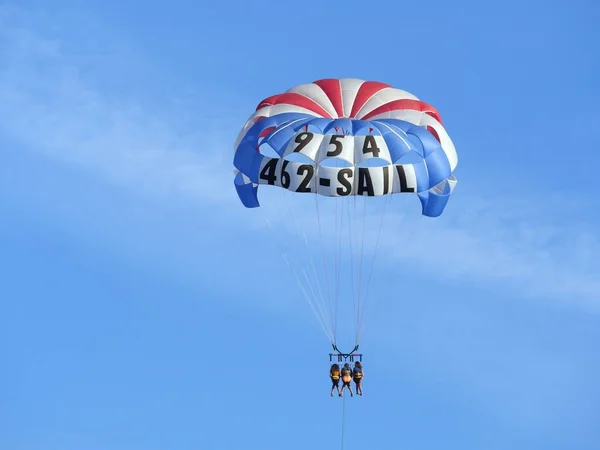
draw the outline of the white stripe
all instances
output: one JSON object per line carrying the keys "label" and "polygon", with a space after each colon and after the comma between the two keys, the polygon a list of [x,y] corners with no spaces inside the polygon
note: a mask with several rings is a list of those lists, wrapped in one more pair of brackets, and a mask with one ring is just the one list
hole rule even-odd
{"label": "white stripe", "polygon": [[359,79],[351,78],[340,79],[341,86],[343,107],[343,117],[349,117],[351,113],[357,94],[360,88],[365,81]]}
{"label": "white stripe", "polygon": [[327,96],[323,90],[317,85],[313,83],[305,84],[293,87],[286,92],[297,93],[309,98],[314,101],[318,104],[330,114],[333,118],[337,118],[338,116],[334,107],[332,103]]}
{"label": "white stripe", "polygon": [[262,116],[269,117],[284,113],[288,113],[292,112],[297,113],[302,113],[309,114],[315,117],[323,117],[323,116],[309,109],[298,106],[287,104],[275,104],[277,105],[267,106],[256,111],[252,116]]}
{"label": "white stripe", "polygon": [[396,100],[410,99],[413,100],[419,100],[416,96],[406,91],[395,88],[384,88],[373,95],[361,108],[355,116],[359,119],[365,116],[377,108],[383,105]]}
{"label": "white stripe", "polygon": [[419,110],[409,109],[405,109],[399,110],[388,111],[375,115],[368,120],[391,119],[397,119],[402,120],[421,126],[422,124],[422,117],[427,114]]}

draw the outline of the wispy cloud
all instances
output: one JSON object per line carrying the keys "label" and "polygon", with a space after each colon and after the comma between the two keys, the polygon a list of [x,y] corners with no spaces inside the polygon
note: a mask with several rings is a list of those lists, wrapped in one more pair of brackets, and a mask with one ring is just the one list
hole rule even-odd
{"label": "wispy cloud", "polygon": [[[82,58],[65,49],[61,40],[35,27],[19,12],[0,8],[0,153],[16,151],[4,146],[10,141],[114,185],[119,190],[148,196],[150,201],[133,212],[127,199],[103,198],[96,207],[80,210],[77,200],[68,208],[43,195],[45,218],[50,208],[60,210],[61,220],[77,223],[68,227],[73,236],[89,242],[107,241],[133,254],[137,261],[151,259],[171,273],[222,291],[253,308],[286,309],[291,305],[274,295],[263,295],[265,272],[279,274],[269,284],[275,293],[296,282],[286,275],[278,252],[280,242],[296,245],[294,225],[301,229],[319,256],[319,234],[313,199],[261,188],[265,211],[246,210],[238,202],[232,184],[231,147],[241,124],[231,120],[230,112],[211,109],[212,117],[205,116],[202,102],[195,108],[180,108],[179,91],[169,86],[157,93],[138,85],[135,91],[118,93],[106,85],[102,70],[92,74],[83,68],[106,63],[105,55],[95,62],[93,52]],[[593,199],[565,199],[529,186],[510,196],[488,192],[487,183],[463,179],[459,173],[459,184],[445,214],[439,219],[420,218],[417,198],[396,196],[387,207],[376,266],[382,271],[373,281],[372,291],[386,287],[385,278],[395,280],[397,273],[422,272],[424,280],[440,279],[463,286],[485,286],[517,297],[562,303],[584,311],[597,311],[600,304],[600,281],[597,270],[600,248],[596,223],[582,223],[577,219]],[[445,378],[447,386],[460,385],[461,390],[510,420],[544,428],[568,420],[562,406],[587,397],[586,387],[595,386],[593,359],[570,354],[570,347],[557,351],[553,343],[548,344],[528,335],[528,325],[509,323],[505,319],[453,301],[406,320],[407,326],[397,327],[398,315],[376,319],[387,324],[371,335],[373,322],[366,323],[368,338],[382,339],[374,352],[389,346],[392,353],[401,350],[410,368]],[[379,214],[369,220],[364,252],[367,271],[374,251]],[[334,242],[332,210],[320,210],[325,241]],[[145,75],[119,58],[125,84],[134,84]],[[292,223],[284,203],[294,198]],[[71,185],[53,191],[59,195],[70,196]],[[263,218],[269,218],[276,231],[265,225]],[[580,422],[581,412],[569,421]],[[319,273],[322,261],[315,259]],[[240,105],[242,111],[254,105]],[[181,204],[194,206],[178,209]]]}
{"label": "wispy cloud", "polygon": [[[473,213],[462,215],[478,203],[478,199],[466,195],[449,206],[451,210],[446,221],[422,221],[418,233],[419,247],[409,247],[396,255],[420,262],[433,275],[477,283],[491,282],[497,286],[539,297],[559,299],[566,304],[572,303],[596,310],[600,307],[600,283],[595,262],[600,254],[600,240],[590,227],[573,223],[551,224],[535,211],[524,211],[517,207],[511,208],[510,202],[500,199]],[[560,209],[560,201],[556,200],[552,207]]]}
{"label": "wispy cloud", "polygon": [[[0,15],[0,43],[2,62],[0,69],[0,129],[5,138],[13,139],[34,150],[132,188],[160,195],[176,193],[218,202],[223,200],[222,190],[206,188],[210,180],[220,180],[221,171],[213,168],[223,161],[224,153],[230,155],[228,143],[223,143],[213,118],[204,118],[201,111],[191,118],[189,111],[173,110],[169,90],[165,89],[166,95],[149,109],[149,101],[113,95],[110,91],[99,88],[92,77],[83,76],[82,60],[63,53],[60,40],[46,38],[27,26],[14,26],[26,18],[20,11],[3,8]],[[128,73],[126,64],[121,62],[118,68],[126,82],[134,86],[144,73]],[[192,119],[196,120],[195,127],[189,126]],[[112,70],[105,68],[99,72]]]}
{"label": "wispy cloud", "polygon": [[[178,110],[168,98],[163,99],[161,106],[123,95],[114,96],[90,77],[82,75],[81,60],[63,53],[60,40],[48,38],[14,18],[18,12],[3,8],[0,15],[0,44],[2,60],[0,71],[0,130],[3,135],[39,152],[131,189],[159,196],[176,196],[219,206],[238,204],[233,191],[230,161],[232,144],[239,124],[216,125],[214,117],[207,119],[211,126],[202,126],[202,111]],[[540,205],[532,199],[481,198],[461,191],[461,184],[446,213],[440,220],[414,219],[400,216],[397,209],[388,210],[381,249],[382,258],[403,262],[430,275],[470,283],[491,283],[543,298],[553,298],[595,309],[599,307],[600,283],[595,265],[600,255],[600,243],[592,228],[563,220],[547,222],[540,218],[539,210],[572,207],[564,203]],[[392,224],[401,222],[415,231],[404,235]],[[249,216],[241,205],[231,211],[240,218]],[[144,74],[129,74],[131,84]],[[537,205],[538,211],[530,209],[533,203]]]}

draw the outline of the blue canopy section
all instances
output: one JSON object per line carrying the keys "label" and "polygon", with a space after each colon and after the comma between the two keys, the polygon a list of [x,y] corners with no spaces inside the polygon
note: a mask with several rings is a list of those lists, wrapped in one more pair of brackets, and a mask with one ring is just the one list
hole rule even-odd
{"label": "blue canopy section", "polygon": [[406,121],[395,119],[382,119],[373,121],[342,118],[333,119],[317,118],[309,114],[299,113],[282,113],[260,120],[252,126],[244,136],[236,149],[233,162],[238,171],[234,181],[235,188],[242,204],[249,208],[259,207],[258,195],[259,173],[264,156],[259,151],[259,145],[266,144],[282,157],[289,143],[301,129],[315,133],[326,134],[342,134],[355,136],[366,135],[382,136],[389,150],[392,162],[396,164],[404,157],[410,154],[416,155],[419,161],[411,164],[415,173],[417,186],[416,193],[421,203],[423,215],[433,217],[441,215],[447,204],[456,181],[453,177],[449,159],[439,141],[426,128]]}

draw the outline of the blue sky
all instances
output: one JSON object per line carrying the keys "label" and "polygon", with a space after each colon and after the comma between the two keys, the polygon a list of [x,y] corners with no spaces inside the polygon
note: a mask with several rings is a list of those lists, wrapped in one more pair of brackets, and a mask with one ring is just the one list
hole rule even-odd
{"label": "blue sky", "polygon": [[600,364],[598,360],[600,288],[598,272],[600,208],[593,168],[598,162],[598,54],[600,6],[592,1],[511,1],[492,6],[476,2],[431,2],[421,6],[388,1],[371,6],[360,2],[170,2],[21,0],[0,6],[0,355],[0,449],[22,450],[280,449],[330,448],[340,446],[342,399],[328,397],[328,341],[279,258],[272,231],[265,228],[260,211],[243,209],[232,186],[232,146],[239,129],[261,99],[295,85],[333,76],[380,80],[409,91],[437,107],[459,152],[458,185],[445,214],[434,222],[410,217],[416,244],[403,247],[402,234],[389,233],[371,294],[382,301],[365,322],[365,397],[346,400],[346,448],[477,449],[596,449],[600,438]]}

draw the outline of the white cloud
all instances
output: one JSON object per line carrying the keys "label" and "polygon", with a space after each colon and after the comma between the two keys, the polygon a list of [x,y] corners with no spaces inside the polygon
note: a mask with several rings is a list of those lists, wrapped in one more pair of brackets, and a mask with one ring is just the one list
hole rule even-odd
{"label": "white cloud", "polygon": [[[163,196],[175,193],[217,201],[224,200],[223,190],[207,188],[207,184],[222,182],[221,171],[214,169],[223,162],[223,153],[232,154],[211,122],[205,128],[193,129],[188,126],[192,118],[180,111],[177,116],[168,110],[170,98],[163,98],[160,106],[150,109],[137,99],[111,96],[110,92],[104,92],[82,76],[77,58],[69,58],[62,53],[60,42],[42,38],[26,27],[19,28],[11,25],[15,12],[5,8],[0,15],[0,39],[3,61],[0,71],[0,129],[5,138],[13,139],[28,147],[69,164],[73,164],[113,181],[141,190]],[[123,77],[133,84],[145,74],[138,73],[130,74],[124,73]],[[207,124],[202,115],[197,114],[196,123]],[[160,107],[164,107],[166,111],[161,114]]]}
{"label": "white cloud", "polygon": [[[558,299],[566,303],[574,303],[596,310],[600,305],[600,284],[595,263],[600,255],[600,242],[590,229],[572,224],[550,225],[533,214],[517,213],[490,205],[490,209],[479,217],[473,217],[467,222],[451,217],[448,222],[431,221],[418,233],[422,238],[418,247],[413,247],[407,257],[420,262],[425,267],[432,268],[431,273],[439,276],[479,282],[490,282],[533,295]],[[467,210],[472,203],[466,198],[448,206],[461,211]]]}
{"label": "white cloud", "polygon": [[[260,256],[271,239],[253,239],[247,228],[265,228],[258,212],[245,210],[235,197],[232,181],[231,146],[241,123],[215,125],[213,116],[208,128],[196,124],[208,123],[198,112],[183,112],[169,105],[164,111],[137,97],[116,96],[82,73],[78,59],[63,54],[60,41],[43,38],[26,27],[15,27],[6,12],[0,15],[0,136],[137,193],[172,198],[194,205],[193,219],[186,220],[176,208],[154,211],[143,210],[137,223],[127,223],[128,202],[118,205],[116,217],[102,218],[103,212],[76,211],[87,218],[63,215],[77,224],[71,231],[104,220],[108,225],[80,232],[90,243],[112,238],[123,247],[129,245],[139,260],[154,258],[170,268],[172,273],[193,272],[192,277],[203,270],[202,280],[213,279],[220,289],[239,290],[238,299],[265,308],[287,308],[276,296],[265,296],[263,305],[241,294],[243,290],[263,289],[256,281],[261,264],[285,277],[274,242],[272,257]],[[460,182],[445,214],[439,219],[416,218],[419,207],[417,198],[395,198],[388,208],[377,266],[388,271],[380,277],[391,276],[398,265],[424,273],[426,280],[438,277],[453,283],[493,286],[540,299],[552,299],[594,311],[599,307],[600,285],[596,264],[600,256],[600,242],[591,225],[577,224],[577,209],[584,206],[570,200],[552,198],[529,191],[510,197],[485,192],[485,182],[478,187],[486,198],[475,195],[475,185]],[[387,327],[395,351],[406,343],[403,352],[412,351],[434,361],[432,373],[455,373],[475,397],[496,407],[498,402],[508,402],[510,413],[531,414],[524,404],[529,401],[536,413],[562,416],[556,404],[568,394],[571,382],[586,373],[586,365],[575,366],[568,354],[556,356],[542,344],[522,347],[528,336],[494,347],[494,356],[485,348],[480,348],[482,331],[478,328],[463,339],[449,339],[444,327],[450,322],[481,327],[482,320],[463,310],[450,319],[437,311],[438,316],[411,333]],[[312,200],[305,197],[294,214],[296,224],[306,231],[311,243],[318,247]],[[262,189],[268,217],[290,224],[288,215],[273,217],[281,204],[280,192]],[[506,323],[500,323],[486,336],[490,347],[505,331]],[[523,377],[532,388],[538,385],[540,375],[546,380],[534,396],[523,395]],[[331,239],[331,215],[323,215],[324,236]],[[198,211],[201,204],[211,208],[210,220],[197,220],[204,212]],[[372,254],[375,238],[371,234],[366,242],[365,254]],[[229,286],[229,270],[237,270],[235,286]],[[219,239],[227,233],[227,248],[219,248]],[[131,83],[144,74],[125,74]],[[252,267],[243,266],[248,255],[252,255]],[[59,207],[49,200],[45,210]],[[542,403],[543,397],[553,394],[552,401]],[[370,222],[370,230],[377,226],[376,216]],[[202,254],[212,254],[208,264]],[[558,385],[561,396],[551,392]],[[530,366],[524,375],[521,367]],[[430,336],[437,327],[439,335]]]}
{"label": "white cloud", "polygon": [[[237,202],[232,184],[231,147],[239,124],[215,125],[214,115],[209,127],[203,127],[201,113],[196,117],[168,106],[164,110],[147,107],[140,99],[112,95],[96,85],[90,77],[84,77],[77,58],[69,57],[62,52],[60,41],[44,38],[25,26],[15,26],[12,18],[15,12],[4,9],[0,15],[0,34],[3,61],[0,71],[0,129],[3,135],[39,152],[135,190],[159,196],[177,196],[222,207],[236,205],[240,217],[250,217]],[[599,305],[600,285],[594,264],[600,256],[600,243],[591,229],[562,220],[545,223],[539,211],[569,207],[563,202],[541,205],[528,198],[512,201],[498,197],[484,200],[460,191],[473,188],[460,185],[450,202],[447,214],[438,220],[408,219],[389,209],[381,253],[392,261],[400,260],[431,275],[475,283],[493,283],[538,296],[557,298],[596,309]],[[394,224],[405,221],[415,231],[404,236]],[[124,74],[132,84],[143,74]],[[262,222],[252,221],[253,227],[263,226]],[[223,135],[232,137],[224,142]]]}
{"label": "white cloud", "polygon": [[[600,307],[600,281],[595,263],[600,256],[600,241],[590,225],[564,221],[560,222],[543,213],[544,206],[538,204],[536,208],[523,208],[522,203],[527,199],[490,199],[486,205],[475,195],[458,191],[458,195],[451,199],[446,212],[442,217],[434,219],[419,216],[419,201],[415,198],[394,198],[387,206],[376,261],[378,269],[386,268],[392,272],[398,263],[432,277],[470,285],[487,285],[532,298],[548,299],[596,313]],[[301,229],[309,230],[312,245],[319,246],[319,235],[315,209],[306,204],[296,208],[292,216]],[[367,233],[364,243],[365,267],[363,274],[367,273],[377,241],[377,233],[382,210],[375,208],[373,215],[365,220]],[[326,241],[334,242],[333,224],[335,219],[332,207],[325,214],[322,207],[320,215]],[[552,204],[544,205],[549,209],[568,209],[573,206],[555,197]],[[358,203],[358,230],[362,229],[362,198]],[[282,225],[291,221],[289,216],[282,214],[279,220]],[[277,210],[278,203],[264,207],[269,210]],[[355,243],[362,245],[361,233]],[[331,247],[329,254],[334,255]]]}

